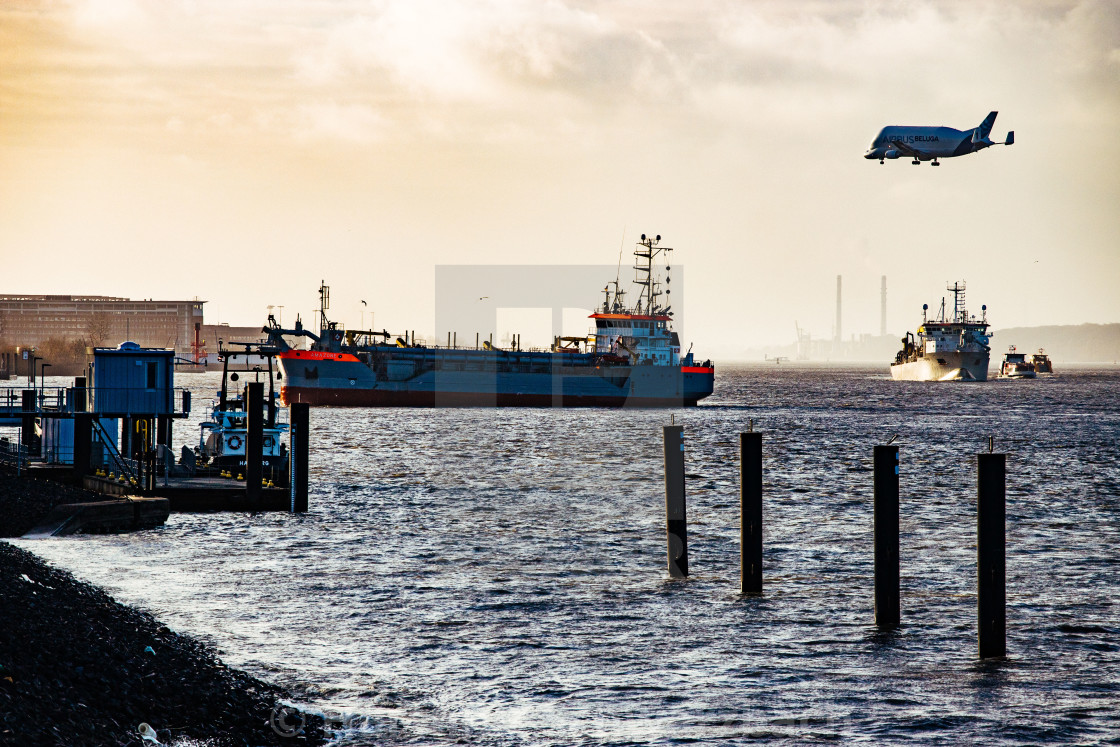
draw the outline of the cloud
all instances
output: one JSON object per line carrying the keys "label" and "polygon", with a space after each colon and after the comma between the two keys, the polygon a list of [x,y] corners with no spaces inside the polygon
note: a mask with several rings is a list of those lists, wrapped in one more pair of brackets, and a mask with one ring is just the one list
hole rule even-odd
{"label": "cloud", "polygon": [[379,139],[384,125],[384,118],[367,105],[356,103],[342,103],[332,100],[325,100],[301,104],[297,121],[297,138],[304,142],[310,142],[324,138],[354,143],[368,143]]}
{"label": "cloud", "polygon": [[[662,124],[709,138],[736,128],[816,129],[822,119],[853,118],[864,110],[954,116],[1040,91],[1069,98],[1091,90],[1095,99],[1068,102],[1069,116],[1115,118],[1120,70],[1120,2],[1113,0],[1006,4],[990,2],[759,2],[747,4],[642,2],[630,4],[525,0],[338,0],[309,3],[304,0],[78,0],[39,14],[38,32],[22,41],[34,47],[36,84],[29,86],[28,69],[8,64],[0,75],[10,93],[0,93],[5,109],[39,107],[31,116],[58,117],[49,108],[89,109],[92,118],[134,131],[148,118],[167,135],[197,132],[219,111],[230,117],[230,136],[264,127],[264,136],[352,141],[372,127],[384,138],[432,137],[489,141],[497,131],[508,137],[582,138],[604,127],[631,128],[655,112]],[[173,133],[163,126],[171,119],[184,124]]]}

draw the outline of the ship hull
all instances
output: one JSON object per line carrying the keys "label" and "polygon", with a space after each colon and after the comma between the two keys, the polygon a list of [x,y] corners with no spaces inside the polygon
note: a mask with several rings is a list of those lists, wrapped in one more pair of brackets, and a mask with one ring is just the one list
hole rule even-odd
{"label": "ship hull", "polygon": [[713,392],[714,369],[710,367],[638,366],[592,366],[565,368],[554,371],[528,372],[491,370],[454,370],[454,363],[447,363],[444,369],[427,370],[398,381],[382,378],[360,360],[302,360],[280,357],[283,376],[281,396],[284,403],[302,402],[314,405],[363,407],[671,407],[692,406]]}
{"label": "ship hull", "polygon": [[921,381],[984,381],[988,380],[989,355],[985,353],[970,352],[960,353],[945,352],[921,357],[915,360],[891,365],[891,375],[894,380]]}

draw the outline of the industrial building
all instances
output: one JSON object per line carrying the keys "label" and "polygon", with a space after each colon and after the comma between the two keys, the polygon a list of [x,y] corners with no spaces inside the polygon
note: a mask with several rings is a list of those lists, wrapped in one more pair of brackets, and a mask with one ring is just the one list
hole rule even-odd
{"label": "industrial building", "polygon": [[203,321],[203,300],[180,301],[134,300],[116,297],[85,295],[0,295],[0,346],[36,347],[48,340],[84,340],[90,346],[114,346],[126,340],[134,341],[143,347],[171,348],[184,357],[191,355],[196,332],[196,323],[200,328]]}

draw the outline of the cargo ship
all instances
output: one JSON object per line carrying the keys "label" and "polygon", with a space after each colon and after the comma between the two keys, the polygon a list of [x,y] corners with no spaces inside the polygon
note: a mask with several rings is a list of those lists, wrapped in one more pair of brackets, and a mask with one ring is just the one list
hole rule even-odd
{"label": "cargo ship", "polygon": [[[472,348],[420,344],[413,335],[392,335],[386,331],[346,330],[326,318],[328,287],[320,285],[319,335],[312,334],[297,320],[295,329],[281,329],[271,316],[265,330],[271,343],[280,350],[277,357],[281,373],[280,391],[283,403],[304,402],[314,405],[393,407],[492,406],[575,407],[692,407],[714,390],[714,367],[709,359],[698,363],[690,350],[682,355],[679,336],[672,328],[673,313],[654,263],[660,256],[667,260],[672,248],[660,246],[660,237],[642,235],[633,254],[638,299],[628,306],[617,279],[605,287],[603,304],[590,315],[596,330],[585,337],[556,337],[548,350],[522,350],[518,336],[505,350],[486,340]],[[310,339],[308,350],[293,349],[283,338],[295,335]],[[670,281],[666,260],[665,284]]]}
{"label": "cargo ship", "polygon": [[962,280],[946,287],[954,294],[952,315],[947,317],[945,299],[941,303],[940,313],[936,319],[927,319],[928,305],[923,304],[923,320],[916,333],[908,333],[902,340],[902,347],[891,367],[892,378],[896,380],[927,381],[987,381],[990,356],[988,325],[986,319],[986,305],[982,306],[982,317],[969,316],[965,304],[965,284]]}

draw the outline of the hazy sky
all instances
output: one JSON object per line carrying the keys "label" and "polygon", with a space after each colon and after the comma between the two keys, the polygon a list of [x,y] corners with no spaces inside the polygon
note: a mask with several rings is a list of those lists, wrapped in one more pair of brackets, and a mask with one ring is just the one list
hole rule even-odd
{"label": "hazy sky", "polygon": [[[284,322],[315,307],[319,279],[331,285],[333,315],[357,327],[363,298],[382,327],[433,332],[436,266],[472,264],[614,264],[624,235],[628,254],[639,233],[661,233],[688,273],[688,337],[701,353],[727,357],[756,344],[793,342],[795,319],[820,337],[833,331],[835,275],[845,276],[844,333],[879,332],[879,275],[888,275],[890,332],[913,328],[923,303],[937,304],[948,280],[967,279],[971,307],[986,303],[997,327],[1120,320],[1120,1],[946,2],[547,0],[3,0],[0,20],[0,293],[86,293],[207,300],[207,321],[261,324],[268,305],[284,305]],[[884,124],[976,125],[990,110],[999,109],[993,140],[1015,129],[1017,144],[943,162],[939,168],[861,159],[873,136]]]}

